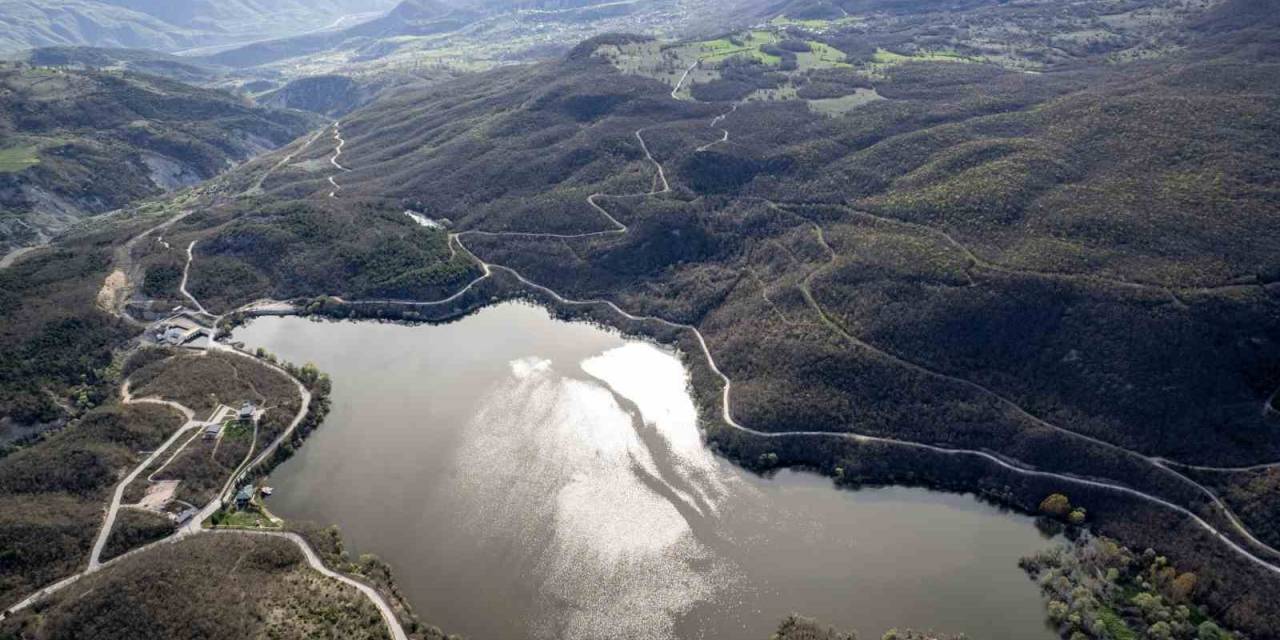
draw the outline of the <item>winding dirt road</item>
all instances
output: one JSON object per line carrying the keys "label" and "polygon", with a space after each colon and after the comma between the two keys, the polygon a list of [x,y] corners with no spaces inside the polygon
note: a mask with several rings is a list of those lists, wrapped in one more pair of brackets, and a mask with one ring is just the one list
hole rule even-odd
{"label": "winding dirt road", "polygon": [[696,60],[685,70],[670,94],[670,98],[678,100],[678,93],[692,72],[699,64],[701,60]]}
{"label": "winding dirt road", "polygon": [[[171,544],[189,536],[210,532],[201,524],[222,507],[230,492],[248,473],[269,459],[282,444],[289,439],[308,414],[312,395],[303,384],[280,366],[256,358],[227,346],[211,342],[211,348],[251,360],[279,371],[294,383],[300,395],[300,409],[286,429],[270,444],[231,475],[218,495],[184,526],[169,537],[142,546],[104,562],[100,561],[101,552],[112,531],[125,488],[184,434],[202,424],[194,419],[194,412],[181,404],[156,398],[132,398],[127,380],[121,387],[122,400],[125,404],[146,403],[163,405],[178,410],[188,419],[167,441],[153,452],[118,484],[91,553],[88,565],[85,571],[67,577],[32,594],[0,613],[0,619],[31,606],[42,599],[75,583],[82,578],[103,568],[161,544]],[[375,605],[383,619],[389,634],[395,640],[409,640],[387,600],[375,588],[326,567],[312,548],[301,536],[290,532],[258,531],[238,529],[213,529],[213,533],[232,535],[266,535],[288,540],[299,547],[311,568],[330,578],[335,579],[356,588]]]}
{"label": "winding dirt road", "polygon": [[[718,145],[728,143],[730,136],[730,132],[728,128],[721,128],[722,134],[721,138],[710,143],[697,147],[695,152],[700,153],[704,152]],[[714,128],[737,110],[740,103],[734,102],[728,112],[715,116],[710,122],[709,127]]]}
{"label": "winding dirt road", "polygon": [[[481,266],[483,274],[454,295],[436,301],[385,300],[341,301],[353,305],[401,305],[415,307],[429,307],[453,302],[498,270],[507,272],[527,287],[538,290],[567,306],[601,305],[630,320],[657,323],[691,332],[698,342],[709,367],[722,381],[722,421],[730,427],[757,437],[770,438],[811,437],[832,438],[913,448],[946,455],[976,457],[1011,472],[1032,477],[1039,477],[1121,493],[1176,512],[1189,518],[1240,556],[1269,571],[1280,574],[1280,565],[1261,557],[1221,532],[1205,519],[1186,508],[1163,498],[1119,484],[1036,469],[1028,465],[1012,463],[985,451],[942,447],[910,441],[848,432],[766,432],[745,427],[733,418],[730,405],[732,382],[717,366],[704,337],[696,327],[651,316],[638,316],[628,313],[607,299],[573,300],[527,278],[514,269],[482,260],[464,244],[464,237],[474,235],[558,239],[570,239],[625,234],[628,228],[600,205],[599,198],[644,197],[669,193],[671,188],[663,166],[650,152],[641,129],[634,132],[646,159],[655,166],[656,175],[648,193],[618,195],[594,194],[587,199],[588,204],[608,220],[614,229],[576,234],[468,231],[452,234],[449,238]],[[810,273],[801,292],[824,324],[843,337],[899,365],[922,374],[948,380],[988,396],[1033,424],[1145,461],[1201,492],[1224,514],[1236,532],[1258,548],[1280,558],[1280,552],[1259,540],[1211,490],[1162,464],[1160,460],[1087,435],[1044,421],[1002,395],[980,384],[929,369],[862,341],[834,322],[813,297],[806,283],[816,275]],[[820,226],[810,222],[814,227],[819,241],[835,260],[835,253],[826,242]],[[1167,288],[1134,283],[1123,283],[1131,287]],[[979,262],[978,258],[953,239],[946,237]],[[731,114],[732,110],[712,120],[715,125]]]}
{"label": "winding dirt road", "polygon": [[303,553],[309,565],[315,570],[325,576],[339,581],[357,589],[371,601],[379,611],[393,640],[409,640],[407,635],[398,621],[393,610],[377,590],[366,584],[334,571],[325,566],[311,546],[298,534],[289,532],[219,529],[213,533],[263,536],[284,539],[294,543]]}
{"label": "winding dirt road", "polygon": [[[346,142],[341,135],[341,122],[338,121],[333,124],[333,136],[336,142],[334,153],[330,156],[330,163],[340,172],[347,172],[351,170],[342,165],[339,161]],[[336,174],[332,174],[328,177],[328,181],[331,185],[332,189],[329,194],[329,198],[335,198],[342,187],[336,182]]]}
{"label": "winding dirt road", "polygon": [[186,418],[185,422],[162,444],[140,463],[122,480],[117,485],[108,508],[101,528],[90,553],[86,572],[96,572],[101,566],[100,557],[116,520],[124,492],[131,483],[162,454],[185,434],[194,429],[200,427],[201,423],[195,420],[192,410],[178,403],[155,398],[132,398],[127,379],[121,389],[122,400],[123,404],[155,404],[177,410]]}
{"label": "winding dirt road", "polygon": [[208,316],[212,315],[205,309],[195,296],[190,293],[187,287],[189,276],[190,268],[194,258],[194,248],[197,242],[193,240],[188,246],[186,250],[187,258],[183,271],[181,280],[179,286],[180,293],[190,301],[201,314]]}
{"label": "winding dirt road", "polygon": [[[1259,556],[1186,507],[1127,486],[1055,472],[1043,471],[979,450],[957,449],[903,440],[846,432],[837,433],[813,431],[766,432],[751,428],[736,421],[731,410],[732,381],[717,365],[704,336],[697,327],[653,316],[636,316],[605,299],[574,300],[531,280],[514,269],[482,260],[463,243],[468,235],[541,238],[562,240],[624,234],[629,230],[600,204],[600,199],[644,197],[668,193],[672,190],[663,165],[651,154],[640,128],[635,134],[641,148],[656,170],[650,192],[635,194],[591,194],[586,202],[614,228],[577,234],[469,231],[449,235],[450,248],[456,245],[480,266],[482,274],[452,295],[436,301],[382,300],[337,301],[351,305],[396,305],[424,307],[451,304],[498,271],[506,272],[524,285],[568,306],[602,306],[628,320],[653,323],[690,332],[697,342],[708,367],[722,383],[720,419],[729,428],[763,439],[824,438],[911,448],[942,455],[972,457],[1012,473],[1100,489],[1132,497],[1185,516],[1239,556],[1272,573],[1280,574],[1280,565]],[[1152,457],[1046,422],[996,392],[977,383],[923,367],[858,339],[830,317],[815,299],[808,285],[817,274],[818,269],[807,276],[800,292],[825,326],[844,338],[898,364],[925,375],[936,376],[987,395],[1034,424],[1146,461],[1205,493],[1232,524],[1232,528],[1252,544],[1280,556],[1279,552],[1258,540],[1211,490],[1172,469],[1170,465],[1206,471],[1247,471],[1280,467],[1280,462],[1233,468],[1188,465]],[[356,587],[375,603],[396,640],[406,637],[389,605],[372,587],[327,569],[304,540],[295,534],[282,532],[218,530],[222,534],[269,535],[289,539],[302,549],[310,565],[325,575]],[[303,407],[285,433],[229,479],[222,494],[177,534],[156,544],[166,543],[203,530],[201,522],[220,507],[227,491],[240,478],[267,459],[305,418],[310,396],[300,382],[289,376],[304,395]],[[1181,303],[1176,291],[1165,286],[1073,274],[1044,274],[1013,269],[984,260],[942,230],[926,228],[959,249],[978,267],[1004,272],[1062,278],[1086,278],[1128,288],[1164,291]],[[45,588],[10,609],[15,611],[75,581],[82,573]],[[269,308],[276,312],[296,311],[287,302],[257,301],[236,310],[241,312]],[[340,122],[334,122],[334,139],[338,142],[329,162],[340,172],[351,171],[339,162],[345,141],[340,134]],[[150,544],[102,564],[96,561],[110,526],[105,526],[91,558],[91,566],[100,567],[146,549]],[[209,314],[186,289],[187,275],[193,256],[194,241],[188,248],[188,260],[180,290],[203,313]],[[1255,285],[1225,285],[1221,287],[1188,288],[1177,291],[1208,292],[1237,289]],[[836,254],[826,242],[821,226],[810,221],[820,244],[836,259]],[[671,93],[673,100],[696,66],[696,62],[685,71]],[[698,153],[729,140],[729,131],[724,129],[721,139],[698,148]],[[888,224],[913,224],[856,212]],[[341,188],[334,175],[329,176],[333,198]],[[111,512],[115,512],[126,481],[118,487]],[[721,123],[737,106],[710,121],[712,127]],[[186,428],[185,424],[158,452],[168,447]],[[240,353],[212,341],[210,347]],[[136,476],[148,463],[142,464],[131,476]]]}
{"label": "winding dirt road", "polygon": [[250,194],[262,192],[265,181],[278,170],[288,165],[299,154],[309,148],[325,131],[321,129],[307,139],[305,143],[297,149],[288,153],[256,180],[253,186],[245,190],[244,194]]}

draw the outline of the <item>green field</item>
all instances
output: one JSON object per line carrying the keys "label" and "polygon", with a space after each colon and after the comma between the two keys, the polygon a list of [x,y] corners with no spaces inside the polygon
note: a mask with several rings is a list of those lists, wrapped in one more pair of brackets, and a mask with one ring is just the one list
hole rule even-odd
{"label": "green field", "polygon": [[780,39],[773,31],[763,30],[754,30],[741,37],[741,44],[728,38],[722,38],[694,43],[692,46],[697,48],[697,58],[706,61],[720,61],[736,55],[743,55],[771,65],[781,64],[781,57],[761,51],[761,46],[779,43]]}
{"label": "green field", "polygon": [[265,528],[278,529],[279,527],[269,519],[259,512],[250,510],[227,512],[217,524],[216,526],[236,528]]}
{"label": "green field", "polygon": [[17,173],[39,164],[38,149],[34,146],[17,146],[0,149],[0,173]]}
{"label": "green field", "polygon": [[943,51],[925,51],[910,55],[899,54],[883,49],[877,49],[872,60],[874,64],[889,65],[923,61],[942,62],[967,62],[974,61],[974,59],[953,52]]}
{"label": "green field", "polygon": [[847,61],[847,57],[845,53],[824,43],[816,41],[807,41],[812,51],[796,53],[798,69],[802,71],[813,69],[844,67],[852,67]]}

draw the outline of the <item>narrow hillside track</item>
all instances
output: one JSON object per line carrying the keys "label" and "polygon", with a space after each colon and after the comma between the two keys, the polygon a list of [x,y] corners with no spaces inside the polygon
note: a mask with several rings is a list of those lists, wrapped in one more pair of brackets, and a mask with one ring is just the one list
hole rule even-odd
{"label": "narrow hillside track", "polygon": [[96,572],[102,565],[100,557],[114,526],[125,490],[139,475],[186,433],[201,426],[201,422],[194,420],[194,414],[189,408],[177,403],[154,398],[132,398],[129,389],[129,383],[126,379],[121,390],[123,404],[156,404],[177,410],[186,418],[185,422],[162,444],[157,448],[117,484],[107,509],[103,524],[91,550],[86,572]]}
{"label": "narrow hillside track", "polygon": [[320,137],[324,132],[323,128],[308,138],[302,146],[295,150],[288,153],[259,177],[255,182],[253,186],[245,190],[241,195],[262,192],[265,181],[277,171],[291,163],[296,156],[310,148]]}
{"label": "narrow hillside track", "polygon": [[213,316],[201,304],[197,298],[191,294],[187,287],[190,269],[193,261],[194,249],[197,241],[193,240],[188,246],[186,251],[187,257],[179,287],[180,293],[191,302],[200,313],[207,316]]}
{"label": "narrow hillside track", "polygon": [[310,567],[325,576],[348,585],[358,590],[372,602],[378,610],[393,640],[408,640],[408,636],[396,617],[392,608],[377,590],[366,584],[341,573],[333,571],[323,564],[318,555],[303,537],[295,533],[259,530],[215,529],[214,534],[233,534],[263,536],[287,540],[297,546],[302,552]]}
{"label": "narrow hillside track", "polygon": [[1236,531],[1252,544],[1280,559],[1280,551],[1257,538],[1212,490],[1166,465],[1164,459],[1146,455],[1086,434],[1075,431],[1047,421],[1031,413],[1011,399],[981,384],[926,367],[866,342],[854,335],[832,317],[817,301],[812,292],[811,283],[822,271],[836,263],[838,255],[827,242],[821,226],[814,222],[806,219],[812,227],[818,242],[829,255],[829,260],[824,267],[811,271],[801,282],[800,289],[802,296],[824,324],[847,341],[874,354],[879,357],[914,372],[962,386],[993,399],[1007,409],[1038,427],[1049,429],[1068,437],[1081,440],[1156,467],[1169,474],[1176,480],[1203,494],[1219,509]]}
{"label": "narrow hillside track", "polygon": [[679,99],[677,94],[688,79],[693,70],[700,64],[701,60],[695,60],[684,72],[671,92],[670,95],[671,99],[680,100]]}
{"label": "narrow hillside track", "polygon": [[[637,129],[634,135],[638,141],[643,152],[648,161],[653,164],[656,169],[656,174],[653,188],[648,195],[654,195],[668,193],[672,190],[666,176],[665,170],[662,164],[656,160],[650,151],[646,143],[642,134],[645,129]],[[661,188],[657,188],[657,184],[661,184]],[[611,220],[613,216],[609,216]]]}
{"label": "narrow hillside track", "polygon": [[[721,128],[722,136],[721,138],[710,143],[697,147],[695,153],[701,153],[707,151],[715,146],[727,143],[730,137],[730,131],[726,128]],[[710,128],[716,128],[719,123],[723,121],[730,115],[737,111],[740,103],[734,102],[731,107],[726,113],[715,116],[711,121],[709,125]]]}
{"label": "narrow hillside track", "polygon": [[[340,172],[349,172],[350,170],[339,162],[346,142],[341,133],[341,122],[338,121],[333,124],[333,137],[336,143],[334,151],[330,158],[330,163]],[[329,194],[329,198],[335,198],[341,189],[341,187],[336,180],[336,174],[332,174],[327,178],[332,188]]]}
{"label": "narrow hillside track", "polygon": [[1009,266],[986,259],[946,231],[933,226],[884,216],[842,205],[832,205],[828,203],[782,202],[765,201],[776,207],[786,210],[795,207],[813,204],[838,207],[849,215],[875,223],[889,225],[912,230],[939,238],[963,255],[975,268],[1015,276],[1065,281],[1099,283],[1123,290],[1168,295],[1174,305],[1184,308],[1188,306],[1184,298],[1191,295],[1217,295],[1246,292],[1260,289],[1263,294],[1275,295],[1271,290],[1273,283],[1265,281],[1201,286],[1174,286],[1156,283],[1130,280],[1094,274],[1036,270]]}

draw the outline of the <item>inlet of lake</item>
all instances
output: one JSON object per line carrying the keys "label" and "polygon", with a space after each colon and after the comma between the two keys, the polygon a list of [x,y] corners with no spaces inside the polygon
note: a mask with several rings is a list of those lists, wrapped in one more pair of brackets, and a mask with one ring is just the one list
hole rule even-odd
{"label": "inlet of lake", "polygon": [[400,588],[423,621],[476,640],[540,639],[767,639],[782,617],[795,612],[874,639],[890,628],[928,629],[990,640],[1053,639],[1036,585],[1018,568],[1018,558],[1052,546],[1027,517],[1005,512],[971,497],[905,487],[842,491],[815,474],[787,471],[763,479],[711,454],[700,439],[685,371],[674,352],[584,323],[562,322],[538,307],[506,302],[446,325],[416,326],[368,322],[321,322],[298,318],[259,318],[234,333],[236,339],[299,364],[312,361],[333,378],[332,412],[296,455],[272,473],[269,507],[284,518],[338,525],[352,554],[373,553],[390,563]]}

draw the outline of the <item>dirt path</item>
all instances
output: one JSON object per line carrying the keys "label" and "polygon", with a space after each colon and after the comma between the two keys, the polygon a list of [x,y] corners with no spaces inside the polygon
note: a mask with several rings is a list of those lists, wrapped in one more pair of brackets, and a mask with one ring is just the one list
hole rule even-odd
{"label": "dirt path", "polygon": [[[647,145],[642,134],[644,130],[643,128],[637,130],[634,135],[639,142],[641,148],[649,162],[653,164],[657,171],[654,183],[654,187],[648,195],[667,193],[671,191],[670,185],[667,179],[663,165],[654,158]],[[662,184],[661,188],[656,188],[658,183]]]}
{"label": "dirt path", "polygon": [[179,287],[181,294],[189,300],[201,314],[208,316],[212,316],[201,304],[195,296],[191,294],[187,288],[189,273],[193,261],[194,249],[197,241],[193,240],[188,246],[186,251],[187,257]]}
{"label": "dirt path", "polygon": [[168,439],[139,464],[121,481],[117,484],[103,522],[90,554],[86,572],[96,572],[101,566],[100,557],[115,523],[125,489],[164,452],[168,449],[185,433],[200,426],[194,418],[194,414],[189,408],[177,403],[154,398],[132,398],[129,389],[129,382],[126,380],[121,389],[122,401],[126,404],[156,404],[175,409],[185,416],[186,420]]}
{"label": "dirt path", "polygon": [[[505,271],[527,286],[539,290],[566,305],[604,305],[629,320],[654,322],[690,331],[696,337],[707,363],[723,383],[721,415],[724,423],[733,428],[756,436],[769,438],[808,437],[840,438],[914,448],[949,455],[974,456],[1015,473],[1058,480],[1126,494],[1175,511],[1189,517],[1244,558],[1279,574],[1280,566],[1258,556],[1225,535],[1204,519],[1186,508],[1159,497],[1121,485],[1035,469],[1028,466],[1013,464],[984,451],[948,448],[909,441],[850,433],[804,432],[762,432],[743,426],[732,418],[730,402],[732,382],[718,367],[703,336],[696,327],[672,322],[662,318],[631,315],[607,299],[573,300],[528,279],[514,269],[482,260],[464,244],[464,236],[475,235],[559,239],[570,239],[627,233],[627,227],[611,215],[598,201],[605,194],[594,194],[588,198],[588,204],[612,224],[615,229],[577,234],[554,234],[465,231],[450,237],[483,268],[484,274],[457,293],[443,300],[426,302],[386,300],[366,301],[341,301],[350,304],[402,304],[408,306],[433,306],[453,301],[497,270]],[[806,276],[801,288],[802,295],[827,327],[844,338],[879,357],[912,371],[959,385],[991,398],[1031,424],[1144,460],[1203,493],[1217,505],[1236,531],[1252,544],[1279,557],[1280,553],[1256,538],[1208,488],[1160,464],[1157,460],[1114,444],[1049,423],[1035,416],[1008,398],[978,383],[933,370],[902,358],[859,339],[833,320],[817,302],[809,285],[821,270],[816,270]],[[663,165],[650,153],[641,128],[634,133],[647,160],[655,166],[656,174],[650,192],[606,197],[644,197],[671,192]],[[806,220],[813,226],[817,239],[830,256],[830,265],[838,256],[827,243],[820,226]],[[983,261],[944,232],[938,232],[976,262]],[[717,125],[731,111],[712,120]],[[1125,286],[1145,286],[1126,282]]]}
{"label": "dirt path", "polygon": [[263,185],[267,179],[277,171],[291,163],[296,156],[309,148],[323,134],[324,130],[322,129],[313,134],[302,146],[295,150],[288,153],[278,162],[260,176],[255,182],[253,186],[246,190],[242,195],[259,193],[263,191]]}
{"label": "dirt path", "polygon": [[[715,146],[727,143],[730,137],[730,131],[726,128],[721,128],[722,134],[722,138],[696,148],[697,153],[705,152]],[[738,109],[739,103],[735,102],[729,111],[713,118],[708,126],[714,128],[721,122]]]}
{"label": "dirt path", "polygon": [[325,576],[339,581],[355,588],[365,595],[377,608],[394,640],[408,640],[408,636],[404,631],[390,605],[376,589],[364,583],[332,570],[325,566],[311,546],[298,534],[290,532],[280,532],[247,530],[219,529],[214,533],[233,535],[253,535],[279,538],[287,540],[297,545],[304,555],[309,565],[315,570]]}
{"label": "dirt path", "polygon": [[699,65],[700,60],[697,60],[688,67],[680,78],[670,94],[670,98],[678,100],[679,99],[677,95],[679,91],[687,80],[692,71]]}
{"label": "dirt path", "polygon": [[[333,137],[337,143],[334,152],[330,158],[330,163],[340,172],[346,172],[351,171],[339,162],[346,141],[342,138],[340,130],[341,122],[337,121],[333,125],[334,132]],[[327,180],[331,184],[332,188],[329,194],[329,198],[335,198],[342,187],[337,183],[335,175],[330,175]]]}
{"label": "dirt path", "polygon": [[4,269],[10,267],[25,255],[47,246],[47,244],[36,245],[15,249],[4,255],[0,260],[0,269]]}

